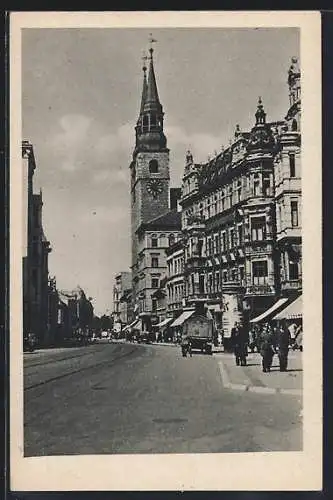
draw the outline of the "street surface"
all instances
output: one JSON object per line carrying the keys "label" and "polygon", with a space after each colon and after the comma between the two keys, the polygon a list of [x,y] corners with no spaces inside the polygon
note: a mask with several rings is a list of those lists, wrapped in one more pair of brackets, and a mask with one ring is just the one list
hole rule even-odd
{"label": "street surface", "polygon": [[[235,367],[232,356],[226,353],[216,353],[212,356],[196,354],[191,358],[182,358],[179,347],[163,345],[111,344],[101,341],[93,345],[75,348],[47,349],[24,354],[24,404],[25,456],[36,456],[74,454],[245,452],[262,451],[296,451],[302,449],[301,388],[300,353],[291,353],[291,372],[283,373],[275,371],[269,374],[261,373],[259,354],[249,355],[248,367]],[[255,390],[255,386],[272,390]],[[292,390],[283,394],[282,388]]]}

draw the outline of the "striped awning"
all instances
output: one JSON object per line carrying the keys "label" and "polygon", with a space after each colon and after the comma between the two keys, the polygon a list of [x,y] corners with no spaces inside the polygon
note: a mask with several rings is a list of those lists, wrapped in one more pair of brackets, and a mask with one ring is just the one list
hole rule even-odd
{"label": "striped awning", "polygon": [[185,311],[169,326],[172,327],[181,326],[183,323],[193,315],[195,311],[193,310],[187,310],[189,311]]}
{"label": "striped awning", "polygon": [[135,320],[130,324],[126,326],[123,330],[123,331],[127,330],[131,328],[135,328],[140,322],[141,321],[137,319]]}
{"label": "striped awning", "polygon": [[173,319],[174,318],[166,318],[155,326],[160,327],[161,327],[165,326],[170,323]]}
{"label": "striped awning", "polygon": [[268,317],[278,309],[284,305],[288,300],[287,298],[280,298],[276,303],[263,313],[256,317],[251,320],[250,319],[250,323],[257,323],[262,321],[266,319],[268,319]]}
{"label": "striped awning", "polygon": [[302,318],[303,307],[302,296],[301,294],[300,296],[281,311],[275,316],[271,319],[277,320],[288,319],[297,319]]}

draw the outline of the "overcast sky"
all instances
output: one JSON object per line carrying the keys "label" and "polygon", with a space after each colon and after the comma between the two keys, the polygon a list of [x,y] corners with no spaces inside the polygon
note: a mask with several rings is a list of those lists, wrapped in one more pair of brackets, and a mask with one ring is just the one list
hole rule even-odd
{"label": "overcast sky", "polygon": [[141,57],[151,31],[156,39],[154,58],[159,96],[165,112],[165,125],[169,148],[172,185],[180,185],[186,149],[191,148],[195,161],[203,161],[229,143],[238,122],[243,131],[253,127],[258,95],[262,97],[268,121],[282,119],[288,107],[287,73],[292,55],[299,57],[299,33],[297,29],[197,29],[52,29],[23,29],[22,45],[23,137],[33,143],[37,166],[34,186],[43,190],[43,217],[44,229],[53,249],[49,263],[50,274],[56,276],[59,289],[71,289],[79,285],[94,299],[95,313],[100,314],[112,309],[112,292],[114,276],[118,271],[128,270],[130,262],[129,165],[134,144],[134,126],[138,115],[142,84]]}

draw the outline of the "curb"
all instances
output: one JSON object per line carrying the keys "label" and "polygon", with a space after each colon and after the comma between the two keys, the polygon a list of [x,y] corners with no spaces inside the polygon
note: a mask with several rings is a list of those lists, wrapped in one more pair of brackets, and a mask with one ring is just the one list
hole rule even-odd
{"label": "curb", "polygon": [[229,376],[222,362],[219,362],[218,364],[222,381],[224,388],[235,390],[250,392],[256,393],[269,394],[281,394],[298,396],[302,396],[303,392],[301,389],[290,389],[276,388],[272,388],[265,386],[255,386],[244,384],[234,384],[230,382]]}

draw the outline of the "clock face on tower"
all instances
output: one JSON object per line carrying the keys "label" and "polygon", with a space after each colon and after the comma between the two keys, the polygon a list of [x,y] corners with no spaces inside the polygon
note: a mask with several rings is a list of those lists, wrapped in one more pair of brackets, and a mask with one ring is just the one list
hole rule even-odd
{"label": "clock face on tower", "polygon": [[161,194],[163,190],[163,185],[161,181],[157,179],[153,179],[149,181],[147,185],[147,189],[148,193],[152,195],[155,199],[159,194]]}

